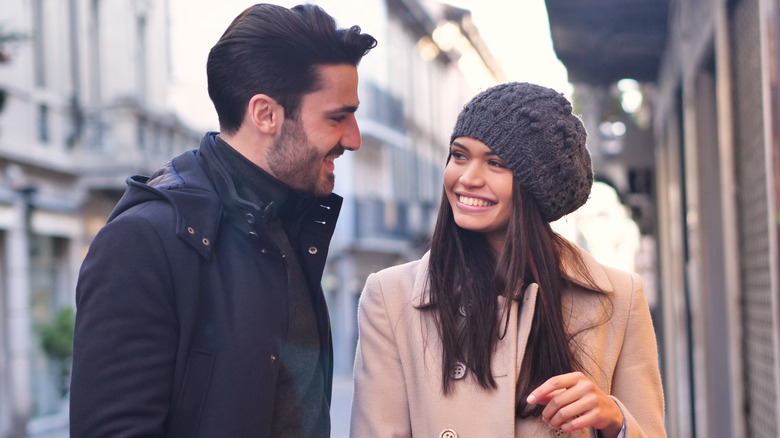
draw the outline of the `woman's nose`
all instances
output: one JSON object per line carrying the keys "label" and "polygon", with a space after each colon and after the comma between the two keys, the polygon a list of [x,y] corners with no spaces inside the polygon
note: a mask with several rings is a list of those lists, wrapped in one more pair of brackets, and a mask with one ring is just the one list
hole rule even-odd
{"label": "woman's nose", "polygon": [[469,186],[471,187],[478,186],[484,184],[484,178],[482,174],[482,170],[478,163],[474,162],[470,162],[458,180],[465,186]]}

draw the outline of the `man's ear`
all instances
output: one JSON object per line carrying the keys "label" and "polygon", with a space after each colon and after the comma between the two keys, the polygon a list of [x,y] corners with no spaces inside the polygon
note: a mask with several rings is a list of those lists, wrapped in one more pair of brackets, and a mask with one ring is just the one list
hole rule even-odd
{"label": "man's ear", "polygon": [[256,94],[250,100],[247,109],[247,115],[249,119],[258,130],[263,133],[273,135],[280,129],[284,120],[284,109],[276,100],[269,96],[264,94]]}

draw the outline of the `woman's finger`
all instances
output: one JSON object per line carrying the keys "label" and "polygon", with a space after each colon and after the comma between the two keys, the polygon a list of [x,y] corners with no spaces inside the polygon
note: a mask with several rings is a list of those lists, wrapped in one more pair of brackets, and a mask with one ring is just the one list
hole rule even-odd
{"label": "woman's finger", "polygon": [[571,373],[554,376],[550,378],[541,385],[532,391],[525,401],[529,404],[547,404],[554,396],[559,394],[570,387],[575,385],[578,379],[576,375],[582,373],[574,372],[576,373]]}

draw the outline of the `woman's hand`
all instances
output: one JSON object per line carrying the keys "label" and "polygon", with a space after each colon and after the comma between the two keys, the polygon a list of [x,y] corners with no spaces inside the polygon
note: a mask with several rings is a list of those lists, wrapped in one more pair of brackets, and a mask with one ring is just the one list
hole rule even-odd
{"label": "woman's hand", "polygon": [[602,435],[606,438],[616,438],[622,428],[623,420],[623,415],[616,403],[595,384],[581,372],[573,372],[552,377],[533,391],[527,398],[527,404],[541,404],[546,405],[542,413],[542,419],[553,429],[561,428],[565,432],[571,432],[587,427],[593,427],[600,430]]}

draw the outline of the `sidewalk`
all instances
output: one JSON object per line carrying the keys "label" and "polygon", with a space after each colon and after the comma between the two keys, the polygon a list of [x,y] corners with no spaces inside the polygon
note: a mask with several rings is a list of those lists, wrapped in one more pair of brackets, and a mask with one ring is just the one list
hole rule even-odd
{"label": "sidewalk", "polygon": [[331,408],[331,417],[332,423],[331,438],[349,438],[349,424],[350,418],[353,387],[352,375],[343,375],[341,376],[334,376],[333,389],[333,394]]}
{"label": "sidewalk", "polygon": [[[349,423],[351,407],[351,402],[353,386],[351,374],[344,376],[334,376],[332,403],[331,409],[332,429],[331,438],[349,438]],[[69,438],[68,427],[61,422],[53,423],[48,427],[42,426],[38,426],[39,431],[28,435],[27,438]]]}

